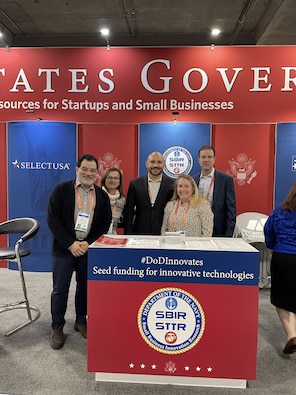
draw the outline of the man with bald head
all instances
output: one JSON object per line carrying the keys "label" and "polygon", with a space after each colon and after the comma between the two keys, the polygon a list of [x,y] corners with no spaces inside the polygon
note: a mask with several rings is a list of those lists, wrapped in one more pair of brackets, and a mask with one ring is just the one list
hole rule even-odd
{"label": "man with bald head", "polygon": [[147,175],[140,177],[131,181],[128,190],[124,212],[124,232],[126,235],[133,234],[141,234],[160,235],[165,205],[171,198],[173,194],[173,180],[167,178],[163,175],[164,163],[164,158],[160,152],[153,152],[148,157],[146,161]]}

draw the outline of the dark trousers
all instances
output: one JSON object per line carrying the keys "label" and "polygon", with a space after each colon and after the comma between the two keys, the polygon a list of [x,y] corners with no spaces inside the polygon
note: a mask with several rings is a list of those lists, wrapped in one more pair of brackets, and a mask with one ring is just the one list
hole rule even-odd
{"label": "dark trousers", "polygon": [[65,323],[65,317],[67,306],[69,290],[71,282],[72,275],[75,270],[76,274],[76,282],[75,305],[75,309],[76,315],[75,322],[82,324],[86,324],[87,306],[87,254],[80,257],[53,257],[53,290],[51,296],[52,329],[62,328]]}

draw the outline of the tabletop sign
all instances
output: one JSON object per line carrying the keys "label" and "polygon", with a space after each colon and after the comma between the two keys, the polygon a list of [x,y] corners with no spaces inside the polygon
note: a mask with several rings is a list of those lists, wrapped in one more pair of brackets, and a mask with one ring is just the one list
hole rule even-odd
{"label": "tabletop sign", "polygon": [[180,380],[217,379],[251,380],[256,378],[256,365],[258,304],[259,253],[246,243],[245,250],[224,251],[216,248],[211,251],[187,249],[101,248],[89,248],[88,295],[88,370],[121,377],[121,382],[132,375],[135,381],[151,382],[151,376],[165,383],[180,383]]}

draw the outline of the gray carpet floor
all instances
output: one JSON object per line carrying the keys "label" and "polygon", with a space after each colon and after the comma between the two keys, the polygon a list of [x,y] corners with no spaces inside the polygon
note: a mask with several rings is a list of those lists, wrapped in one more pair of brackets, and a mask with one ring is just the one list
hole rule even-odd
{"label": "gray carpet floor", "polygon": [[[8,337],[4,336],[14,323],[19,323],[22,317],[27,317],[24,310],[11,311],[0,314],[0,394],[21,395],[82,395],[151,395],[151,393],[158,395],[230,394],[296,394],[296,353],[288,357],[281,352],[285,342],[285,336],[274,308],[269,301],[269,289],[260,289],[259,314],[259,333],[257,367],[257,380],[249,381],[247,389],[237,389],[137,384],[96,382],[94,373],[87,372],[86,340],[82,338],[80,334],[74,331],[74,308],[73,304],[74,284],[72,283],[66,320],[65,331],[67,338],[64,348],[60,350],[52,350],[49,345],[50,329],[50,309],[51,273],[30,273],[26,271],[25,275],[30,303],[40,308],[41,316],[37,321]],[[21,287],[18,272],[0,268],[0,303],[2,304],[21,299]]]}

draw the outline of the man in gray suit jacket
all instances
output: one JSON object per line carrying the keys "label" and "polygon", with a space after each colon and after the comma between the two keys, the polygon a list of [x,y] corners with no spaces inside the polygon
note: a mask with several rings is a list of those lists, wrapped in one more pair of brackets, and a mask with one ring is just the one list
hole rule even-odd
{"label": "man in gray suit jacket", "polygon": [[172,198],[173,192],[173,180],[163,177],[164,159],[161,153],[157,152],[153,152],[148,157],[146,163],[148,174],[131,181],[128,190],[124,212],[124,234],[141,234],[160,235],[165,205]]}
{"label": "man in gray suit jacket", "polygon": [[220,237],[232,237],[234,231],[236,220],[236,202],[233,178],[227,174],[216,170],[214,167],[215,159],[216,155],[215,150],[212,146],[202,146],[198,153],[198,158],[201,169],[201,174],[198,174],[193,177],[197,185],[202,196],[210,201],[213,213],[214,213],[214,223],[213,236]]}

